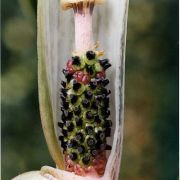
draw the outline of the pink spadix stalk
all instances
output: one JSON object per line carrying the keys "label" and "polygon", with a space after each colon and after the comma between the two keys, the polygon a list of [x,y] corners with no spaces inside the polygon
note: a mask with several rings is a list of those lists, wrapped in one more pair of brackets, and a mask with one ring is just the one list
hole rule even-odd
{"label": "pink spadix stalk", "polygon": [[75,49],[77,52],[81,52],[86,50],[90,50],[93,49],[94,45],[92,27],[92,17],[94,6],[97,4],[101,4],[105,1],[103,0],[62,0],[61,3],[62,9],[65,10],[72,8],[73,8],[74,12],[75,31]]}
{"label": "pink spadix stalk", "polygon": [[75,4],[73,7],[74,12],[75,28],[75,50],[79,52],[86,50],[88,50],[92,49],[93,45],[94,45],[93,41],[92,24],[92,16],[94,5],[94,3],[89,3],[85,6],[83,8],[83,2],[79,3],[81,4]]}

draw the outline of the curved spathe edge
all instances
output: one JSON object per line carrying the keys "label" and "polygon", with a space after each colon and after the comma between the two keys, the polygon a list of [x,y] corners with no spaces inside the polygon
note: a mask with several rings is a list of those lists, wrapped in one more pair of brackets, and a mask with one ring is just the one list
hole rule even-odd
{"label": "curved spathe edge", "polygon": [[116,72],[115,77],[115,115],[115,121],[116,125],[114,133],[113,144],[111,152],[106,166],[106,170],[104,176],[107,177],[112,180],[116,180],[119,179],[120,167],[121,163],[122,149],[123,137],[124,117],[124,96],[125,76],[125,56],[126,42],[127,24],[128,12],[129,0],[123,0],[119,1],[114,1],[114,7],[117,2],[117,7],[121,7],[121,12],[116,9],[116,13],[123,19],[119,19],[119,23],[116,24],[116,27],[120,28],[120,29],[117,36],[119,41],[117,52],[115,72]]}
{"label": "curved spathe edge", "polygon": [[45,25],[44,27],[45,19],[45,2],[42,0],[38,0],[38,23],[37,21],[38,27],[38,40],[37,44],[38,52],[38,79],[39,99],[39,103],[40,109],[41,119],[43,130],[48,147],[48,148],[53,159],[56,164],[60,169],[64,169],[64,164],[63,157],[58,144],[55,132],[53,121],[53,117],[52,106],[50,98],[49,87],[47,77],[47,73],[45,60],[46,56],[45,49]]}

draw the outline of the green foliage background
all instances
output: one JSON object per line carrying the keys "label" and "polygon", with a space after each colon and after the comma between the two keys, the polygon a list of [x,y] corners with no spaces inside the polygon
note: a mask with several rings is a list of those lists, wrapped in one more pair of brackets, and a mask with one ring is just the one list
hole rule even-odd
{"label": "green foliage background", "polygon": [[[126,71],[126,88],[125,111],[125,128],[124,145],[121,169],[121,179],[126,180],[174,180],[178,179],[178,78],[178,0],[130,0],[127,40]],[[38,103],[37,74],[36,28],[36,12],[37,4],[36,0],[2,0],[2,37],[1,41],[2,45],[2,70],[1,74],[2,90],[2,96],[1,100],[2,106],[2,180],[8,180],[17,175],[26,171],[37,170],[44,165],[54,165],[47,149],[40,122]]]}

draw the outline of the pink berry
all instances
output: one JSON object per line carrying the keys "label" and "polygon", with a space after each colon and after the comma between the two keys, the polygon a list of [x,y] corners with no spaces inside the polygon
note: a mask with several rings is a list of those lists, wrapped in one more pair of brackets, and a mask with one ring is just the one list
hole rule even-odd
{"label": "pink berry", "polygon": [[79,82],[81,82],[83,77],[83,72],[81,71],[76,71],[73,75],[74,78]]}
{"label": "pink berry", "polygon": [[88,84],[90,80],[90,78],[87,74],[83,76],[82,81],[83,84]]}
{"label": "pink berry", "polygon": [[78,74],[78,76],[83,76],[85,74],[81,71],[79,71]]}
{"label": "pink berry", "polygon": [[73,61],[72,60],[68,60],[67,65],[67,67],[71,68],[72,67],[72,63]]}
{"label": "pink berry", "polygon": [[67,71],[68,69],[69,74],[73,74],[75,71],[74,72],[73,68],[69,67],[67,67]]}
{"label": "pink berry", "polygon": [[102,71],[96,74],[97,79],[98,78],[105,78],[106,77],[105,72],[106,71]]}
{"label": "pink berry", "polygon": [[83,75],[78,74],[77,78],[81,81],[83,77]]}
{"label": "pink berry", "polygon": [[75,72],[73,75],[74,78],[76,79],[78,76],[78,72]]}
{"label": "pink berry", "polygon": [[67,68],[66,69],[68,70],[69,74],[73,74],[75,71],[72,66],[72,60],[68,60],[67,64]]}

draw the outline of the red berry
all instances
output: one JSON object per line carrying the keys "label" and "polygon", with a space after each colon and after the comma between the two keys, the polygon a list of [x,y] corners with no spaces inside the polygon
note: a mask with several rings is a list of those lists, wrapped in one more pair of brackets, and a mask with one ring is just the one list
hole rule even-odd
{"label": "red berry", "polygon": [[73,74],[75,71],[74,72],[73,68],[67,67],[68,72],[69,74]]}
{"label": "red berry", "polygon": [[81,71],[78,71],[78,76],[83,76],[85,74]]}
{"label": "red berry", "polygon": [[81,82],[83,77],[83,72],[81,71],[76,71],[73,75],[74,78],[79,82]]}
{"label": "red berry", "polygon": [[72,63],[73,61],[72,60],[68,60],[67,65],[68,68],[72,68]]}
{"label": "red berry", "polygon": [[75,71],[72,66],[72,60],[68,60],[67,64],[67,68],[66,69],[68,70],[69,74],[73,74]]}
{"label": "red berry", "polygon": [[98,78],[105,78],[106,76],[105,71],[102,71],[96,74],[97,79]]}
{"label": "red berry", "polygon": [[82,79],[81,77],[77,77],[76,79],[79,83],[80,81],[81,83]]}
{"label": "red berry", "polygon": [[78,76],[78,72],[75,72],[73,75],[74,78],[76,79]]}
{"label": "red berry", "polygon": [[79,74],[78,74],[77,78],[81,81],[83,77],[83,75]]}
{"label": "red berry", "polygon": [[82,81],[83,84],[88,84],[90,80],[90,78],[87,74],[83,76]]}

